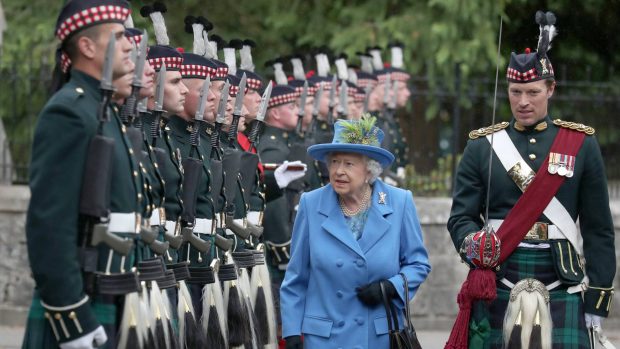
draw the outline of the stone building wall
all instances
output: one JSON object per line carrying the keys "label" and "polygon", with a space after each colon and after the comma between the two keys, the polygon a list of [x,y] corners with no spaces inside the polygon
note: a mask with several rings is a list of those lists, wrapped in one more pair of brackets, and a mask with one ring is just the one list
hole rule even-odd
{"label": "stone building wall", "polygon": [[[425,243],[429,253],[432,271],[429,277],[419,290],[412,304],[415,327],[419,329],[450,330],[457,312],[456,295],[467,273],[467,267],[460,262],[446,229],[451,203],[450,198],[415,198],[419,218],[422,225]],[[29,195],[28,188],[23,186],[0,186],[0,325],[22,325],[25,321],[33,286],[28,263],[24,232],[25,214],[27,208]],[[609,330],[620,329],[620,306],[613,306],[611,317],[605,328]],[[613,202],[611,206],[616,228],[620,231],[620,202]],[[620,251],[620,241],[616,241],[617,256]],[[619,277],[615,281],[616,289],[620,289]],[[613,303],[620,302],[617,296]],[[49,231],[53,235],[53,227]]]}

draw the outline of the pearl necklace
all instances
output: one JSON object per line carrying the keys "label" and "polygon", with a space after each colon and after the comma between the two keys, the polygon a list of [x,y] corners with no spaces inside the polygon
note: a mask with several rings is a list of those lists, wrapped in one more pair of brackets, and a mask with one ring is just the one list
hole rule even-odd
{"label": "pearl necklace", "polygon": [[348,217],[354,216],[358,214],[364,209],[368,206],[371,192],[373,191],[371,189],[369,185],[368,190],[365,191],[365,192],[361,202],[357,209],[353,210],[348,209],[346,206],[342,197],[339,197],[339,203],[341,210],[345,216],[350,216]]}

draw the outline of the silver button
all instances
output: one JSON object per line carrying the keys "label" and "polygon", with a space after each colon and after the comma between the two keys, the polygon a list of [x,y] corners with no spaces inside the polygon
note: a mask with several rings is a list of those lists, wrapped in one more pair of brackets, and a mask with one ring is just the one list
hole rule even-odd
{"label": "silver button", "polygon": [[532,138],[528,141],[532,144],[535,144],[536,143],[536,139],[534,138]]}
{"label": "silver button", "polygon": [[534,154],[529,154],[529,158],[530,160],[534,160],[536,159],[536,155]]}

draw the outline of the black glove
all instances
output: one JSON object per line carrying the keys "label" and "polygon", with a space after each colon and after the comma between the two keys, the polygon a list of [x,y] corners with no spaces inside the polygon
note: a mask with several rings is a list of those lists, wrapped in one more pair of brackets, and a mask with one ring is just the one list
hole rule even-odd
{"label": "black glove", "polygon": [[[382,298],[380,284],[381,280],[364,286],[359,287],[356,289],[358,298],[362,301],[361,302],[369,306],[374,306],[379,304],[382,302]],[[398,294],[393,284],[387,280],[382,280],[385,281],[384,286],[387,297],[390,300]]]}
{"label": "black glove", "polygon": [[291,336],[285,337],[286,349],[303,349],[303,344],[300,335],[295,335]]}

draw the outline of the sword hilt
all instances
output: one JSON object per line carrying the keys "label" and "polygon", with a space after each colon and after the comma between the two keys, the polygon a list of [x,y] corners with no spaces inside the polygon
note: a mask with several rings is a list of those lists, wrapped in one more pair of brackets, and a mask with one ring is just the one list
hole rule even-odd
{"label": "sword hilt", "polygon": [[298,118],[296,126],[296,133],[301,136],[302,132],[303,120],[303,115],[298,115]]}
{"label": "sword hilt", "polygon": [[233,144],[237,134],[239,121],[241,116],[233,113],[233,117],[232,122],[229,129],[228,136],[229,144]]}

